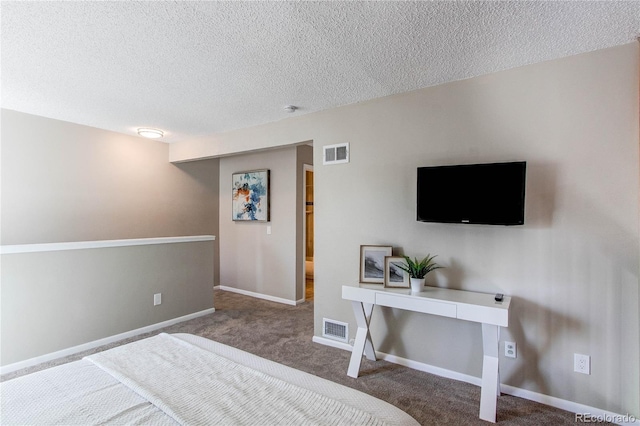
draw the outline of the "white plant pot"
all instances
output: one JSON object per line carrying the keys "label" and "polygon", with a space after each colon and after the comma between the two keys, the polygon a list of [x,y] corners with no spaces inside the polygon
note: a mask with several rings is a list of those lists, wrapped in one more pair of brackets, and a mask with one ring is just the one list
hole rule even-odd
{"label": "white plant pot", "polygon": [[411,291],[415,293],[420,292],[423,290],[425,282],[425,278],[410,278],[411,290]]}

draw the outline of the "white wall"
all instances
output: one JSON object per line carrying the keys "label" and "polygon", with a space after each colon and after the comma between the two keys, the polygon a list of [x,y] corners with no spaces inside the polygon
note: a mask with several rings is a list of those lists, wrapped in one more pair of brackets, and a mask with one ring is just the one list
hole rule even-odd
{"label": "white wall", "polygon": [[[320,335],[322,317],[351,322],[355,326],[349,304],[341,300],[341,286],[358,283],[359,244],[391,244],[399,252],[415,255],[431,252],[447,268],[430,275],[428,284],[491,293],[499,291],[514,297],[510,326],[501,337],[518,343],[518,359],[502,359],[502,381],[512,386],[614,412],[640,416],[639,241],[639,132],[638,43],[633,44],[538,64],[400,95],[307,115],[225,134],[208,141],[187,141],[171,147],[171,158],[178,161],[232,153],[234,142],[242,141],[237,149],[258,149],[313,139],[315,162],[320,163],[322,145],[350,142],[351,163],[339,166],[317,166],[314,171],[316,208],[315,305],[316,335]],[[518,227],[416,223],[415,218],[415,183],[417,166],[503,161],[524,160],[528,162],[526,225]],[[378,350],[470,375],[481,376],[481,349],[479,325],[418,314],[406,314],[387,309],[374,311],[373,340]],[[592,375],[573,373],[573,353],[589,354],[592,358]]]}

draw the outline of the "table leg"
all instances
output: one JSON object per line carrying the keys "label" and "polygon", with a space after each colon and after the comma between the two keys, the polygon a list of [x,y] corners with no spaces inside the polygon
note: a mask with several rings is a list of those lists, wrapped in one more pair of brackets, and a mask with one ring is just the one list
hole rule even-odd
{"label": "table leg", "polygon": [[376,357],[369,330],[369,325],[373,309],[373,304],[352,301],[352,305],[358,328],[355,339],[347,374],[351,377],[357,378],[358,376],[363,354],[369,359],[375,361]]}
{"label": "table leg", "polygon": [[480,419],[496,423],[497,394],[499,396],[499,361],[498,354],[499,326],[487,324],[482,324],[483,346],[483,363],[481,392],[480,409],[479,415]]}

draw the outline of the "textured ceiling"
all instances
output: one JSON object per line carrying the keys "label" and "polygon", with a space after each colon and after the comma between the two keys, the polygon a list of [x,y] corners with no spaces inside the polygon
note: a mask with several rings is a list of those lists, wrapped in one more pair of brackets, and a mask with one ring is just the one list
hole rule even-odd
{"label": "textured ceiling", "polygon": [[452,1],[438,2],[253,2],[177,1],[117,2],[105,1],[41,2],[1,1],[1,106],[6,108],[130,134],[138,127],[151,126],[166,130],[168,143],[292,117],[282,109],[290,103],[299,107],[297,115],[448,82],[551,59],[632,42],[640,35],[640,1],[570,2],[515,1],[485,2]]}

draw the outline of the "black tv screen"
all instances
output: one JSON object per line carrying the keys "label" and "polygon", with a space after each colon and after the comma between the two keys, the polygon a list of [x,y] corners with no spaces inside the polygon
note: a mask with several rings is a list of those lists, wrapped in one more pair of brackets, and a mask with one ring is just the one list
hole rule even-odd
{"label": "black tv screen", "polygon": [[501,225],[524,225],[526,162],[499,163],[423,167],[419,167],[417,173],[417,220],[425,222],[458,223]]}

